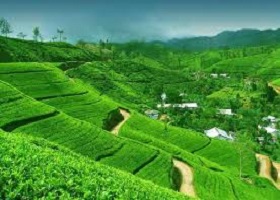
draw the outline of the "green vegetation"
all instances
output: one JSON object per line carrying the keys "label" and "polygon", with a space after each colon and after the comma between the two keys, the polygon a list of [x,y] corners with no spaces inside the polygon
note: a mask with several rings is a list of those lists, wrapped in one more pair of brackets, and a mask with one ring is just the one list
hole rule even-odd
{"label": "green vegetation", "polygon": [[[111,134],[104,131],[90,123],[73,118],[57,111],[51,107],[36,101],[22,94],[12,87],[2,82],[1,83],[0,87],[3,88],[3,93],[1,93],[1,99],[5,99],[1,105],[1,110],[3,110],[3,117],[1,114],[0,127],[9,132],[19,132],[35,136],[44,138],[62,145],[76,152],[95,160],[103,162],[132,173],[135,173],[147,164],[149,164],[148,159],[157,152],[155,149],[146,147],[141,144],[138,145],[131,141],[115,137]],[[123,161],[126,157],[130,163],[123,165]],[[11,112],[15,106],[21,110],[14,110],[17,112]],[[153,175],[148,179],[153,181]],[[168,177],[170,173],[166,173],[166,177]],[[6,94],[10,94],[6,99]]]}
{"label": "green vegetation", "polygon": [[[280,160],[278,137],[274,137],[258,127],[271,126],[262,118],[271,115],[280,118],[280,98],[277,92],[279,84],[279,50],[277,46],[262,46],[246,48],[208,50],[201,52],[193,52],[169,48],[167,44],[134,42],[123,44],[114,44],[102,41],[98,44],[88,44],[81,41],[75,46],[64,43],[44,43],[0,37],[0,165],[2,189],[0,198],[7,199],[27,198],[100,199],[181,199],[188,198],[173,191],[180,188],[182,177],[173,165],[173,158],[191,166],[194,178],[193,183],[198,199],[278,199],[280,193],[269,180],[258,177],[255,153],[262,153],[270,155],[274,161]],[[208,138],[202,131],[218,127],[232,134],[235,140],[231,141]],[[117,134],[113,135],[109,131],[124,120],[120,108],[128,111],[130,115]],[[159,113],[158,119],[151,119],[143,114],[150,109],[156,109]],[[184,108],[177,106],[183,103],[197,103],[197,108]],[[231,109],[234,114],[226,115],[220,113],[218,109]],[[64,30],[58,29],[59,40],[64,40]],[[38,41],[41,35],[39,28],[33,31]],[[164,109],[157,106],[163,103],[171,104]],[[161,93],[166,93],[167,99],[161,100]],[[274,123],[275,129],[279,129],[279,123]],[[265,138],[263,142],[257,141],[261,137]]]}
{"label": "green vegetation", "polygon": [[75,61],[87,61],[96,60],[97,56],[90,52],[66,43],[41,43],[33,41],[28,41],[20,39],[8,39],[0,36],[0,62],[44,62],[42,61],[48,62],[52,62]]}
{"label": "green vegetation", "polygon": [[[177,146],[183,149],[191,152],[201,148],[202,147],[208,143],[209,139],[196,132],[189,130],[182,129],[174,127],[169,127],[166,131],[163,123],[151,120],[143,116],[136,114],[135,114],[128,120],[120,134],[124,134],[127,135],[129,134],[129,130],[134,130],[141,131],[142,134],[145,134],[151,137],[162,140],[170,144],[176,145]],[[145,126],[142,125],[145,124]]]}
{"label": "green vegetation", "polygon": [[280,86],[280,79],[277,79],[273,81],[272,84],[278,86]]}
{"label": "green vegetation", "polygon": [[0,150],[1,156],[0,160],[1,178],[1,190],[0,199],[15,199],[21,198],[29,199],[42,198],[57,199],[124,199],[187,199],[187,197],[155,185],[151,183],[132,176],[112,168],[93,162],[55,144],[21,134],[15,134],[11,135],[0,131]]}
{"label": "green vegetation", "polygon": [[[77,68],[67,71],[67,75],[73,78],[78,78],[84,81],[100,91],[102,95],[107,95],[111,97],[116,101],[120,102],[134,108],[138,108],[145,104],[152,106],[154,102],[160,102],[160,95],[164,88],[169,91],[173,88],[183,88],[184,83],[188,82],[187,76],[179,72],[161,68],[156,65],[154,66],[146,65],[146,61],[140,62],[139,60],[135,62],[128,60],[117,60],[119,61],[105,62],[96,62],[88,63]],[[172,78],[176,76],[176,80]]]}

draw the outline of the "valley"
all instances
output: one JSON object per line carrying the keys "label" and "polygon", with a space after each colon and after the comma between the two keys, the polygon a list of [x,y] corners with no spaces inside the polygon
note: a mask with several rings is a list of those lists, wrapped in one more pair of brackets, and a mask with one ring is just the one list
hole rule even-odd
{"label": "valley", "polygon": [[117,43],[96,44],[92,43],[72,45],[64,42],[55,42],[45,43],[0,37],[0,154],[1,184],[0,199],[34,198],[89,199],[225,199],[276,199],[280,198],[279,183],[279,173],[280,153],[279,138],[280,98],[278,90],[280,46],[269,45],[239,48],[202,50],[190,52],[161,44],[134,42],[121,44]]}

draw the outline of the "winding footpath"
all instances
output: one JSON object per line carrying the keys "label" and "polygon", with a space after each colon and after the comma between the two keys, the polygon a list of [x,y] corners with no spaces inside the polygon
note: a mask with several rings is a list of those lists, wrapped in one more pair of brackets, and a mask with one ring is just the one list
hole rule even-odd
{"label": "winding footpath", "polygon": [[280,186],[280,163],[277,163],[273,162],[273,165],[274,167],[277,171],[278,176],[277,177],[276,183]]}
{"label": "winding footpath", "polygon": [[280,95],[280,86],[277,86],[271,83],[268,83],[268,85],[272,87],[278,95],[279,93]]}
{"label": "winding footpath", "polygon": [[121,114],[124,118],[121,122],[114,127],[111,132],[115,135],[118,135],[120,129],[124,124],[130,117],[130,113],[127,111],[123,109],[120,109],[120,112]]}
{"label": "winding footpath", "polygon": [[[193,183],[194,176],[193,175],[193,171],[191,167],[183,162],[173,159],[173,163],[174,167],[178,168],[182,176],[182,182],[180,188],[180,192],[185,194],[191,197],[196,197],[196,195]],[[118,135],[119,131],[124,124],[130,117],[131,116],[129,112],[123,109],[120,109],[120,112],[124,119],[112,129],[111,133],[115,134],[113,135]]]}
{"label": "winding footpath", "polygon": [[[269,179],[274,184],[276,188],[280,189],[279,175],[280,175],[280,164],[274,162],[272,166],[272,162],[271,162],[269,157],[265,155],[257,154],[256,153],[256,158],[259,163],[259,176]],[[271,175],[273,165],[278,173],[278,180],[279,181],[275,182]],[[277,164],[277,167],[274,166],[276,166]],[[277,168],[278,166],[279,168]]]}
{"label": "winding footpath", "polygon": [[194,177],[193,176],[193,172],[192,168],[183,162],[173,159],[173,161],[174,167],[178,168],[182,176],[182,181],[180,189],[180,192],[185,194],[191,197],[196,197],[195,189],[194,188],[193,181]]}

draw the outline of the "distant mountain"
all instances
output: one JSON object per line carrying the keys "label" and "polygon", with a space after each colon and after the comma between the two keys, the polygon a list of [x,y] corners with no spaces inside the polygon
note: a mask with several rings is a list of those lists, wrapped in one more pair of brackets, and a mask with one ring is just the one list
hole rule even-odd
{"label": "distant mountain", "polygon": [[191,38],[173,39],[163,43],[169,47],[187,50],[198,51],[210,49],[225,48],[232,48],[249,47],[254,46],[269,45],[280,44],[280,28],[276,30],[266,30],[262,31],[254,29],[244,29],[237,31],[226,31],[219,34],[213,37],[197,37]]}

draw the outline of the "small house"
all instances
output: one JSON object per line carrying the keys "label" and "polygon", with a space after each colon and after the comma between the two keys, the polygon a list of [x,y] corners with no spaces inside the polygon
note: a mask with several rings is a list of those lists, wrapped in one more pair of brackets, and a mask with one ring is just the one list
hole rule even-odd
{"label": "small house", "polygon": [[145,115],[152,119],[158,119],[159,115],[159,111],[157,110],[152,110],[150,109],[145,111]]}
{"label": "small house", "polygon": [[214,78],[218,78],[219,75],[215,73],[211,73],[213,74],[210,74],[210,77]]}
{"label": "small house", "polygon": [[198,108],[198,104],[196,103],[182,103],[184,104],[180,104],[180,106],[181,108],[194,109]]}
{"label": "small house", "polygon": [[272,123],[274,123],[278,122],[278,119],[276,117],[272,116],[268,116],[261,119],[264,121],[268,121]]}
{"label": "small house", "polygon": [[228,74],[224,73],[223,73],[219,75],[221,76],[220,77],[224,78],[228,78]]}
{"label": "small house", "polygon": [[189,109],[193,109],[198,108],[198,104],[196,103],[185,103],[181,104],[165,104],[161,105],[163,104],[159,104],[158,103],[157,108],[163,108],[161,107],[166,108],[176,108]]}
{"label": "small house", "polygon": [[172,104],[165,104],[161,105],[163,104],[159,104],[158,103],[157,108],[163,108],[161,107],[165,108],[169,108],[172,107]]}
{"label": "small house", "polygon": [[218,111],[220,115],[226,115],[230,116],[234,115],[234,112],[233,114],[232,109],[219,109]]}
{"label": "small house", "polygon": [[206,135],[207,136],[210,138],[217,138],[223,140],[234,140],[231,134],[229,134],[225,131],[221,129],[214,127],[214,128],[207,130],[204,131],[204,132]]}
{"label": "small house", "polygon": [[279,130],[275,128],[270,126],[264,127],[263,127],[259,125],[258,128],[258,129],[262,130],[261,129],[266,131],[267,134],[272,134],[270,135],[274,138],[280,137],[280,130]]}

